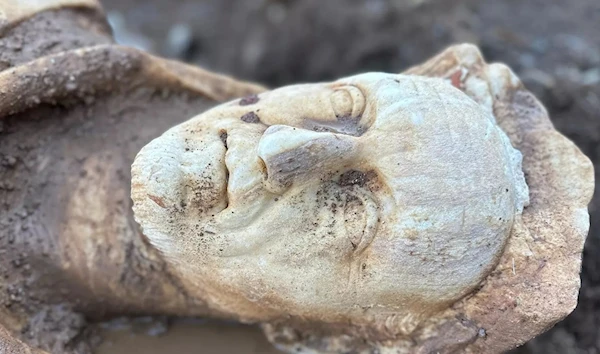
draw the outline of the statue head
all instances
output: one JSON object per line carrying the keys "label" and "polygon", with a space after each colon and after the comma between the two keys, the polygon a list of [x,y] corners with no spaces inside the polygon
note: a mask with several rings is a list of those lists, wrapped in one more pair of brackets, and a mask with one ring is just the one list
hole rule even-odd
{"label": "statue head", "polygon": [[418,320],[440,310],[472,291],[496,265],[515,220],[528,202],[528,190],[521,168],[521,154],[513,148],[491,113],[445,80],[395,74],[367,73],[328,83],[289,86],[220,105],[170,129],[141,150],[132,168],[132,195],[135,215],[149,241],[159,249],[184,279],[205,295],[210,307],[238,314],[242,318],[262,320],[286,315],[331,321],[394,315]]}

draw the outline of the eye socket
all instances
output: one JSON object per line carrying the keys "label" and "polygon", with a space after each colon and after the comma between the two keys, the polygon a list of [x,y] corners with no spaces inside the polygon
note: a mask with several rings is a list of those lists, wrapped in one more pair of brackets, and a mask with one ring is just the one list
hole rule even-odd
{"label": "eye socket", "polygon": [[355,136],[360,136],[368,129],[369,125],[361,122],[362,116],[366,108],[366,98],[362,91],[356,86],[345,84],[336,84],[333,88],[333,92],[329,94],[329,99],[334,116],[330,117],[331,111],[327,112],[326,118],[318,119],[305,118],[303,122],[302,128],[316,131],[337,133]]}
{"label": "eye socket", "polygon": [[337,119],[357,118],[361,116],[365,108],[366,102],[365,98],[361,90],[357,87],[348,85],[343,87],[337,88],[330,97],[332,108]]}

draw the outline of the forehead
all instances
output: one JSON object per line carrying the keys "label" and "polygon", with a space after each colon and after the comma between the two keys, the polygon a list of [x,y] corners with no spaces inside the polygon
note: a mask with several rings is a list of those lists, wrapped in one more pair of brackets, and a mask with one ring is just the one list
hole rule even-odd
{"label": "forehead", "polygon": [[[394,92],[414,88],[416,84],[422,89],[435,82],[444,83],[442,79],[414,76],[376,72],[371,72],[362,74],[345,77],[332,82],[312,83],[290,85],[272,90],[260,95],[269,100],[291,98],[297,96],[311,95],[311,93],[327,91],[332,92],[349,86],[358,88],[362,93],[370,99],[376,100],[383,91]],[[313,101],[308,103],[318,103]]]}
{"label": "forehead", "polygon": [[331,94],[338,90],[350,87],[358,89],[368,103],[382,105],[394,104],[401,100],[405,104],[423,104],[429,102],[441,101],[449,104],[459,103],[471,104],[475,102],[466,94],[452,85],[448,80],[413,75],[395,74],[376,72],[371,72],[343,78],[332,82],[326,83],[293,85],[277,89],[269,93],[270,98],[275,99],[290,97],[296,95],[307,95],[311,92],[326,91]]}
{"label": "forehead", "polygon": [[384,101],[392,99],[396,100],[401,99],[411,99],[415,101],[447,98],[468,101],[472,101],[466,94],[452,85],[448,80],[412,75],[380,73],[372,72],[348,77],[335,81],[332,85],[350,85],[358,87],[366,94],[371,94],[369,98],[373,100]]}
{"label": "forehead", "polygon": [[[389,134],[390,130],[401,129],[406,122],[418,123],[410,129],[426,129],[431,124],[456,119],[462,119],[466,115],[479,115],[483,113],[478,104],[461,91],[442,79],[407,75],[372,72],[348,77],[328,83],[304,84],[288,86],[263,93],[251,100],[244,99],[231,102],[216,109],[220,114],[216,117],[233,118],[245,117],[249,114],[264,126],[285,125],[311,130],[334,132],[349,135],[360,136],[370,130],[387,129],[382,133]],[[417,124],[424,121],[428,124]]]}
{"label": "forehead", "polygon": [[452,125],[451,121],[480,121],[487,125],[488,120],[494,121],[494,118],[490,115],[476,102],[463,92],[452,85],[449,81],[439,78],[429,78],[420,76],[396,74],[376,73],[368,73],[340,79],[332,84],[337,85],[347,85],[359,88],[364,95],[369,107],[365,110],[365,114],[370,114],[371,129],[381,127],[389,129],[399,129],[406,128],[407,122],[412,129],[420,129],[430,130],[432,125]]}

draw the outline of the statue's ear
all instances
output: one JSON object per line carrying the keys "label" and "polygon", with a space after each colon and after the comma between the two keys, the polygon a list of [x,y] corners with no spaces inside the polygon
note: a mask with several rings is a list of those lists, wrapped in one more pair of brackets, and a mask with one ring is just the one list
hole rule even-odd
{"label": "statue's ear", "polygon": [[266,188],[274,193],[282,193],[288,188],[295,184],[301,184],[330,174],[334,174],[357,157],[358,143],[356,138],[348,135],[325,132],[317,132],[299,128],[279,125],[268,127],[261,139],[259,145],[259,157],[264,161],[267,171]]}

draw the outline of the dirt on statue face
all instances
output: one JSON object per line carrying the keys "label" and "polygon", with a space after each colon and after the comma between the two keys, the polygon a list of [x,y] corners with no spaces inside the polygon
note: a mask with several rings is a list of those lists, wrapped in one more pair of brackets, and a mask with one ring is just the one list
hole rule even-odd
{"label": "dirt on statue face", "polygon": [[265,320],[292,315],[321,321],[353,320],[394,315],[408,319],[407,332],[421,320],[472,291],[496,264],[514,223],[528,202],[528,190],[521,168],[521,154],[513,148],[491,114],[445,80],[371,72],[330,83],[291,86],[221,105],[167,131],[141,150],[132,167],[132,194],[136,218],[151,241],[213,308],[250,320]]}

